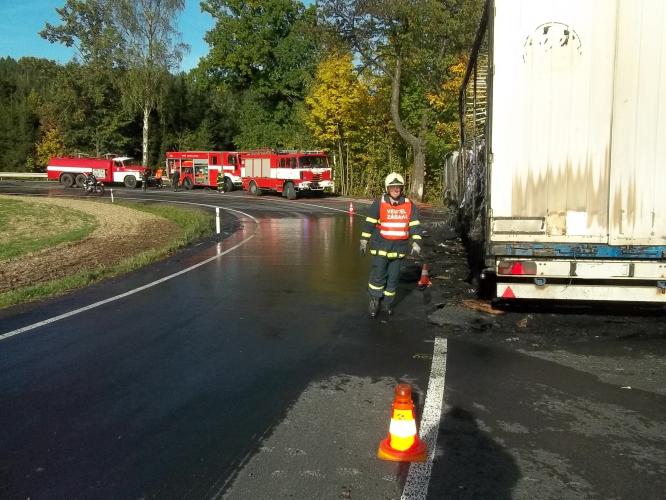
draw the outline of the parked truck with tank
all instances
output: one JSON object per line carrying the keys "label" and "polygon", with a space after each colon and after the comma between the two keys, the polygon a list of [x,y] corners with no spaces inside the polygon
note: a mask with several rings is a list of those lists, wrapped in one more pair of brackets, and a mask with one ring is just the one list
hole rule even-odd
{"label": "parked truck with tank", "polygon": [[87,174],[92,173],[98,180],[107,184],[120,183],[130,188],[134,188],[140,185],[146,168],[132,163],[133,158],[121,156],[102,158],[65,156],[50,158],[47,168],[47,179],[59,182],[66,187],[82,187]]}

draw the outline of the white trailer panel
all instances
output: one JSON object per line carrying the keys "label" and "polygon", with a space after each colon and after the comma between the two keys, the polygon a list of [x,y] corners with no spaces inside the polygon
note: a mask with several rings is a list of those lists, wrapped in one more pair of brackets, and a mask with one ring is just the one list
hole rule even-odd
{"label": "white trailer panel", "polygon": [[666,245],[666,3],[662,0],[624,0],[619,2],[617,21],[617,37],[614,86],[610,188],[610,243],[618,245]]}
{"label": "white trailer panel", "polygon": [[575,285],[575,284],[539,286],[530,284],[515,283],[509,284],[499,283],[498,288],[498,297],[517,299],[566,300],[599,301],[647,302],[656,303],[666,303],[666,290],[650,286],[636,286],[632,287],[622,286],[594,285]]}
{"label": "white trailer panel", "polygon": [[608,242],[608,201],[614,59],[616,30],[617,2],[612,0],[496,0],[493,25],[492,54],[493,59],[490,185],[491,218],[502,226],[502,232],[490,234],[493,241],[529,241],[552,242],[584,241],[588,243]]}

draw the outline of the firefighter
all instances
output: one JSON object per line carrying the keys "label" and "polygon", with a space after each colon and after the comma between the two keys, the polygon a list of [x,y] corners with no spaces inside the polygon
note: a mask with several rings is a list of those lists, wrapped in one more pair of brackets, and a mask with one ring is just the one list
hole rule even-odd
{"label": "firefighter", "polygon": [[368,310],[370,317],[377,317],[381,301],[388,314],[392,314],[392,304],[395,298],[402,258],[408,253],[411,241],[411,254],[420,255],[421,229],[417,207],[403,195],[404,179],[400,174],[392,172],[385,179],[386,193],[374,201],[368,211],[360,242],[360,251],[364,256],[369,249],[372,259],[372,265],[368,285],[370,299]]}
{"label": "firefighter", "polygon": [[180,173],[178,169],[174,169],[172,173],[172,180],[171,178],[172,183],[173,191],[178,191],[178,185],[180,178]]}
{"label": "firefighter", "polygon": [[149,170],[145,168],[142,174],[142,190],[145,192],[147,189],[150,175]]}

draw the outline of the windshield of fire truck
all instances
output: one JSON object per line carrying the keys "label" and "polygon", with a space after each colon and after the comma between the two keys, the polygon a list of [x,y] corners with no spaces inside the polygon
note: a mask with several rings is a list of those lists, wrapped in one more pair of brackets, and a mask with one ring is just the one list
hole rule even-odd
{"label": "windshield of fire truck", "polygon": [[325,156],[304,156],[299,158],[300,168],[328,168],[328,158]]}
{"label": "windshield of fire truck", "polygon": [[118,166],[122,166],[124,167],[130,165],[134,159],[134,158],[130,157],[122,156],[121,157],[117,157],[113,158],[114,164],[115,162]]}

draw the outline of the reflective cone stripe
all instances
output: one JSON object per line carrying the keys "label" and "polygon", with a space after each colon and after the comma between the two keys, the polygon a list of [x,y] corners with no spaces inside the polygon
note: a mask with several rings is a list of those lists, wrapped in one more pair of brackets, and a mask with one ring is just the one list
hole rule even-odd
{"label": "reflective cone stripe", "polygon": [[349,213],[352,214],[354,213],[354,209],[353,204],[354,203],[350,202],[349,209]]}
{"label": "reflective cone stripe", "polygon": [[410,409],[400,410],[394,409],[389,429],[390,447],[396,450],[404,451],[410,448],[415,443],[416,429],[416,425],[412,410]]}

